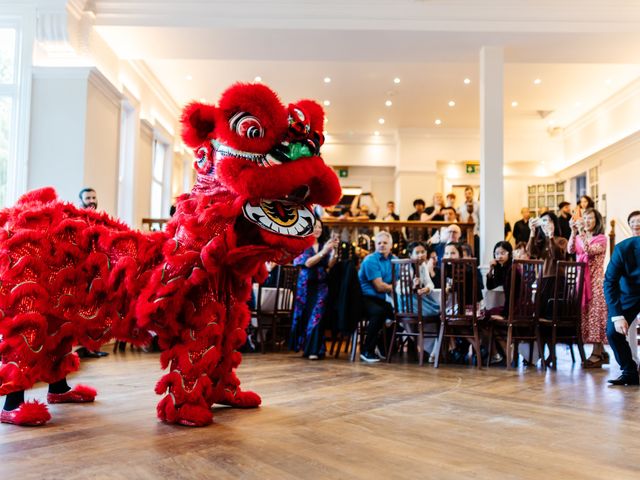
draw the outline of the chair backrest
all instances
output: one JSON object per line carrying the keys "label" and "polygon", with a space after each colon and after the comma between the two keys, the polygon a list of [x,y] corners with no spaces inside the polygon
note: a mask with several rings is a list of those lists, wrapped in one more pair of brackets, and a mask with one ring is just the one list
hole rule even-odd
{"label": "chair backrest", "polygon": [[477,282],[477,259],[473,258],[468,258],[464,259],[443,259],[441,269],[441,316],[442,322],[465,320],[477,321],[477,305],[478,301],[477,292],[478,287]]}
{"label": "chair backrest", "polygon": [[294,305],[297,288],[297,283],[299,272],[299,267],[288,265],[279,265],[275,267],[277,269],[276,278],[276,286],[271,288],[260,286],[258,290],[257,301],[257,312],[263,314],[286,315],[293,312]]}
{"label": "chair backrest", "polygon": [[541,285],[544,260],[514,260],[511,269],[509,308],[508,313],[510,321],[516,321],[520,322],[529,321],[534,322],[538,320],[539,305],[540,297],[538,294]]}
{"label": "chair backrest", "polygon": [[392,279],[393,295],[394,313],[397,315],[412,315],[416,312],[421,312],[421,297],[416,295],[413,281],[414,277],[420,274],[419,264],[417,259],[391,259],[392,271]]}
{"label": "chair backrest", "polygon": [[553,304],[553,315],[552,320],[555,322],[577,322],[581,321],[582,311],[582,301],[585,277],[584,275],[586,264],[583,262],[559,261],[557,267],[555,278],[554,295],[552,300]]}

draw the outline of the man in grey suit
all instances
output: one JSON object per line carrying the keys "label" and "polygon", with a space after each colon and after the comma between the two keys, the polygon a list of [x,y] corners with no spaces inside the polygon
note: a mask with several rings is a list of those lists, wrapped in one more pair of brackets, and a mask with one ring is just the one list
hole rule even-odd
{"label": "man in grey suit", "polygon": [[632,237],[621,242],[616,246],[605,274],[604,285],[604,292],[608,307],[607,337],[622,371],[621,375],[616,379],[608,380],[613,385],[640,385],[637,365],[633,359],[630,347],[626,339],[629,326],[640,312],[640,237]]}

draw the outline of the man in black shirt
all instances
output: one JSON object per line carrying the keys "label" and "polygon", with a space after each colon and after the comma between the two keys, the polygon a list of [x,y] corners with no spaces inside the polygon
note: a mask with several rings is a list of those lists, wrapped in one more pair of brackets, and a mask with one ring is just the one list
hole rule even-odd
{"label": "man in black shirt", "polygon": [[382,220],[385,221],[399,221],[400,219],[399,215],[395,213],[395,202],[391,201],[387,201],[387,213],[383,216]]}
{"label": "man in black shirt", "polygon": [[419,198],[415,200],[414,199],[413,205],[415,209],[415,212],[411,214],[408,218],[409,221],[419,221],[423,212],[425,211],[425,207],[426,205],[424,200],[420,198]]}
{"label": "man in black shirt", "polygon": [[571,206],[569,202],[563,201],[558,206],[558,217],[560,229],[559,235],[569,240],[571,233],[571,228],[569,223],[572,215],[571,212]]}
{"label": "man in black shirt", "polygon": [[529,221],[530,217],[530,213],[529,208],[525,207],[521,209],[521,214],[523,218],[515,223],[513,230],[513,236],[515,240],[516,244],[520,242],[528,242],[530,235]]}

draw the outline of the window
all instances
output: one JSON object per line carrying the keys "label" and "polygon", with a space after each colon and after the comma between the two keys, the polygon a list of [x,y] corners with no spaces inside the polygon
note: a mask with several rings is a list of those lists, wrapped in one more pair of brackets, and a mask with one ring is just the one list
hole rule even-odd
{"label": "window", "polygon": [[12,27],[6,27],[0,26],[0,206],[5,206],[7,202],[8,171],[10,164],[15,157],[16,121],[15,109],[18,89],[17,80],[17,45],[16,38],[17,30]]}
{"label": "window", "polygon": [[596,210],[600,208],[599,196],[598,175],[598,166],[589,169],[588,177],[589,181],[589,189],[590,195],[594,202]]}
{"label": "window", "polygon": [[134,107],[125,99],[122,104],[120,124],[120,145],[119,164],[118,187],[118,217],[130,225],[133,225],[133,187],[135,152],[136,114]]}
{"label": "window", "polygon": [[165,175],[167,160],[168,145],[159,139],[154,139],[152,171],[151,198],[151,218],[162,218],[167,209],[164,208],[165,192]]}

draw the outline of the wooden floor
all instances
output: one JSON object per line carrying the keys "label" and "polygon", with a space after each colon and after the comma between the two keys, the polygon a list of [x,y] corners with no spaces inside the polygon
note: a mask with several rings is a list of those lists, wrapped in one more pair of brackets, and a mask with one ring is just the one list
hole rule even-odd
{"label": "wooden floor", "polygon": [[[558,371],[545,374],[532,368],[513,371],[444,366],[438,370],[406,363],[378,364],[352,364],[344,359],[310,362],[292,354],[247,354],[239,372],[244,386],[262,394],[264,406],[254,410],[215,409],[215,424],[198,429],[165,425],[156,421],[154,385],[159,375],[158,355],[130,352],[85,362],[73,382],[81,381],[97,387],[101,393],[94,405],[50,405],[53,421],[44,427],[30,429],[0,424],[0,479],[197,479],[252,478],[267,479],[310,478],[495,479],[639,479],[640,469],[640,388],[607,388],[605,380],[618,370],[586,371],[564,359]],[[45,386],[30,391],[29,397],[44,400]]]}

